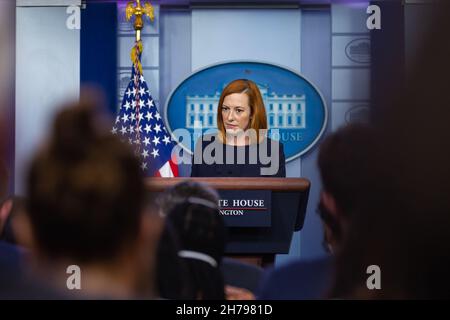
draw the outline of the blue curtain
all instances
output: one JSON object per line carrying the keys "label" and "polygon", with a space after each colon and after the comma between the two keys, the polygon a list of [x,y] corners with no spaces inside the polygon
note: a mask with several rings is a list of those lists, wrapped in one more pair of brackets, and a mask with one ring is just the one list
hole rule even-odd
{"label": "blue curtain", "polygon": [[81,84],[91,84],[101,88],[104,92],[106,97],[108,108],[115,115],[118,106],[117,83],[117,10],[116,3],[101,3],[94,1],[87,1],[86,8],[81,10],[81,26],[80,43],[81,49],[80,60],[80,78]]}

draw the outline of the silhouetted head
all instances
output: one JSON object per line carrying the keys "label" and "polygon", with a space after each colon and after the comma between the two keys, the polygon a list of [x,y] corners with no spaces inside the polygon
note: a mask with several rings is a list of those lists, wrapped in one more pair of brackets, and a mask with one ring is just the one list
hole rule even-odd
{"label": "silhouetted head", "polygon": [[218,193],[204,184],[190,181],[185,181],[173,187],[162,194],[159,200],[160,212],[166,215],[166,234],[172,233],[179,246],[179,255],[188,266],[192,286],[196,298],[203,299],[224,299],[224,283],[222,274],[219,268],[225,251],[226,237],[226,230],[224,221],[218,210]]}
{"label": "silhouetted head", "polygon": [[318,164],[322,180],[323,188],[320,199],[319,212],[324,225],[326,242],[332,249],[340,245],[343,239],[345,230],[351,221],[356,209],[366,202],[371,196],[377,180],[381,178],[377,173],[377,140],[372,128],[361,124],[354,124],[341,128],[327,136],[320,146]]}
{"label": "silhouetted head", "polygon": [[[450,5],[445,1],[432,3],[437,14],[433,16],[433,26],[430,33],[425,37],[414,65],[408,72],[404,90],[393,92],[383,100],[385,105],[373,106],[385,110],[376,125],[377,137],[382,147],[379,159],[383,171],[379,180],[383,182],[382,186],[353,219],[353,225],[338,261],[337,280],[333,292],[335,296],[363,298],[398,298],[427,299],[431,298],[446,299],[450,297],[449,283],[447,274],[450,267],[450,172],[450,132],[447,125],[450,114],[450,97],[448,93],[448,84],[450,44],[441,38],[442,31],[450,29]],[[370,290],[367,285],[374,274],[365,272],[370,265],[379,266],[381,281],[381,290]]]}
{"label": "silhouetted head", "polygon": [[126,144],[122,143],[117,137],[108,133],[101,120],[96,102],[88,99],[64,109],[56,116],[48,143],[33,159],[28,176],[28,211],[35,239],[41,252],[49,258],[58,258],[67,257],[80,262],[107,261],[115,258],[117,253],[136,239],[143,207],[144,189],[138,160]]}
{"label": "silhouetted head", "polygon": [[189,197],[183,202],[175,206],[169,213],[167,217],[168,222],[174,229],[178,237],[180,244],[179,256],[186,260],[193,279],[193,285],[198,299],[224,299],[224,282],[220,267],[225,250],[226,240],[226,228],[222,217],[219,212],[216,202],[212,202],[208,200],[196,197]]}

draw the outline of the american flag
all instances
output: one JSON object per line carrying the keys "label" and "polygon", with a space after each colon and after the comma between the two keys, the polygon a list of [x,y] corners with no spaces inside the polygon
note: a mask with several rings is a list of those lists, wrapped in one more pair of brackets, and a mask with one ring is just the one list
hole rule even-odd
{"label": "american flag", "polygon": [[136,153],[140,158],[141,166],[144,176],[173,177],[178,176],[178,167],[171,158],[171,153],[175,144],[172,140],[164,124],[152,97],[150,93],[144,77],[140,72],[138,67],[134,64],[131,78],[124,95],[121,106],[112,129],[112,133],[120,136],[122,140],[132,145]]}

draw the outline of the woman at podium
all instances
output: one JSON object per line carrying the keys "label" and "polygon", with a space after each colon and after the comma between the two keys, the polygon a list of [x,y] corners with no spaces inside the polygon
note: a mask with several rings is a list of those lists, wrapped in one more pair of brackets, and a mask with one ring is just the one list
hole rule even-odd
{"label": "woman at podium", "polygon": [[233,81],[226,86],[221,94],[218,105],[217,122],[217,134],[204,134],[197,143],[194,151],[191,174],[192,177],[257,177],[262,176],[285,177],[285,158],[283,144],[267,137],[267,118],[262,96],[257,86],[253,81],[245,79],[239,79]]}

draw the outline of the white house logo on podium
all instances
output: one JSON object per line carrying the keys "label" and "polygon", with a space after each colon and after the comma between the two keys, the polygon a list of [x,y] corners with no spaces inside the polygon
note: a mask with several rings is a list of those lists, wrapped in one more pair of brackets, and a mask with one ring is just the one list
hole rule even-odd
{"label": "white house logo on podium", "polygon": [[[308,151],[318,140],[326,127],[327,119],[327,110],[324,99],[316,87],[302,76],[294,71],[271,64],[255,62],[231,62],[215,65],[195,72],[177,86],[168,97],[164,111],[165,121],[169,131],[185,150],[191,152],[199,136],[195,136],[195,132],[216,129],[218,103],[221,92],[228,83],[236,79],[245,78],[252,80],[259,86],[266,110],[270,138],[283,142],[287,161],[293,160]],[[191,141],[182,141],[172,133],[178,129],[188,129],[192,135]]]}

